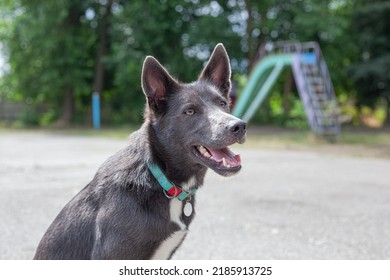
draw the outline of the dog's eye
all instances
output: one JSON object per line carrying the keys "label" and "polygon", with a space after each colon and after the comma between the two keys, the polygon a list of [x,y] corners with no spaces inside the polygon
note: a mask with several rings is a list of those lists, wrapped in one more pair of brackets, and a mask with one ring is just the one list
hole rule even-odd
{"label": "dog's eye", "polygon": [[195,110],[193,109],[187,109],[184,113],[187,115],[194,115],[195,114]]}
{"label": "dog's eye", "polygon": [[227,106],[227,102],[222,100],[220,102],[221,107],[225,108]]}

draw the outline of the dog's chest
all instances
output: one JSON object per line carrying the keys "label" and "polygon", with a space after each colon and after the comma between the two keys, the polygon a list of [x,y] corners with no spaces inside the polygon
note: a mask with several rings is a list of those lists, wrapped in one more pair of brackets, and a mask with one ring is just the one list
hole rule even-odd
{"label": "dog's chest", "polygon": [[163,241],[161,243],[156,250],[151,259],[168,259],[181,243],[186,235],[187,233],[187,226],[183,223],[182,219],[183,211],[183,202],[173,198],[170,202],[170,216],[171,222],[175,223],[180,229],[174,232],[173,234]]}

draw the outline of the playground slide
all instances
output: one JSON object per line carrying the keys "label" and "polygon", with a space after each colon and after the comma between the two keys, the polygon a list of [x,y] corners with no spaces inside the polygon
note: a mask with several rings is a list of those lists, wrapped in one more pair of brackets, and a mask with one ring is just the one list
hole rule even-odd
{"label": "playground slide", "polygon": [[327,136],[334,136],[338,134],[340,130],[338,118],[338,107],[329,73],[325,62],[320,54],[319,46],[315,45],[315,47],[305,52],[276,53],[265,56],[255,67],[249,78],[248,82],[237,101],[232,113],[236,116],[248,122],[256,112],[268,94],[284,68],[288,66],[292,68],[299,95],[300,95],[308,121],[313,132]]}
{"label": "playground slide", "polygon": [[249,78],[248,82],[236,104],[233,110],[232,114],[246,121],[250,120],[266,97],[282,71],[284,67],[291,65],[293,60],[293,54],[278,54],[276,55],[270,55],[261,60],[255,67]]}

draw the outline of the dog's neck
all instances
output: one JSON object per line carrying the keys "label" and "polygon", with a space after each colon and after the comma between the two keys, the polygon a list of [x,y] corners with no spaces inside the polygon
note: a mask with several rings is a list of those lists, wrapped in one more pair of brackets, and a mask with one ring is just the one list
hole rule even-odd
{"label": "dog's neck", "polygon": [[166,151],[160,141],[153,127],[149,124],[147,127],[149,140],[148,142],[151,155],[151,160],[160,167],[165,176],[173,183],[178,186],[180,186],[185,190],[190,190],[194,188],[199,188],[203,183],[207,168],[197,163],[190,162],[183,162],[177,159],[177,157],[173,156]]}

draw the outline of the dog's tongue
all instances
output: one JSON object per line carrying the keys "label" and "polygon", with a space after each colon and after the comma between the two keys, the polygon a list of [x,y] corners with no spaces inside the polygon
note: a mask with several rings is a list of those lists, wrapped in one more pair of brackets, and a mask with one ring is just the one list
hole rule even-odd
{"label": "dog's tongue", "polygon": [[211,154],[211,158],[217,162],[222,162],[224,157],[226,162],[226,163],[232,167],[235,167],[240,165],[241,163],[240,155],[236,154],[235,154],[228,148],[227,147],[222,149],[216,149],[208,148],[207,146],[207,149],[210,153]]}

